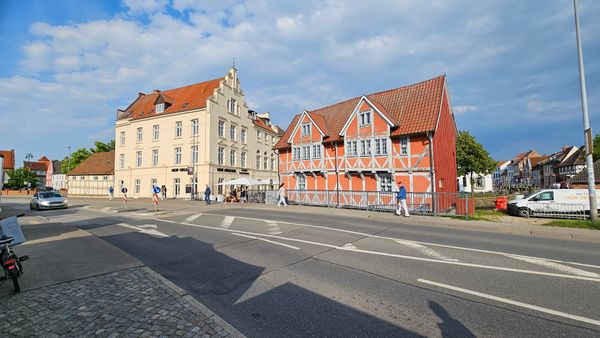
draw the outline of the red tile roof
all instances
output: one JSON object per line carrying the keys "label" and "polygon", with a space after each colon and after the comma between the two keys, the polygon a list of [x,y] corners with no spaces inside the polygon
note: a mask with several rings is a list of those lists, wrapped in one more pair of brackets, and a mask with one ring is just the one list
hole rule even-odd
{"label": "red tile roof", "polygon": [[[392,130],[391,136],[414,134],[435,130],[440,110],[440,105],[444,89],[445,75],[407,86],[367,95],[366,98],[398,127]],[[336,141],[342,138],[339,134],[362,96],[360,96],[308,112],[315,122],[327,135],[326,142]],[[292,130],[301,114],[297,114],[283,136],[274,148],[286,148],[290,146],[288,142]]]}
{"label": "red tile roof", "polygon": [[276,131],[268,125],[267,124],[264,120],[260,118],[256,118],[253,122],[255,126],[259,127],[271,133],[276,133]]}
{"label": "red tile roof", "polygon": [[218,78],[212,80],[164,91],[159,91],[149,94],[140,93],[137,99],[125,109],[125,114],[120,118],[139,119],[155,116],[155,103],[159,96],[162,96],[165,101],[170,104],[165,106],[164,112],[159,114],[165,114],[196,109],[206,108],[207,99],[214,94],[214,90],[219,87],[221,82],[225,78]]}
{"label": "red tile roof", "polygon": [[114,158],[115,154],[113,150],[113,152],[101,152],[93,154],[71,171],[69,172],[68,176],[81,175],[114,175]]}
{"label": "red tile roof", "polygon": [[15,154],[14,150],[0,150],[0,157],[4,157],[4,161],[3,165],[4,169],[15,169]]}
{"label": "red tile roof", "polygon": [[23,164],[24,167],[29,169],[31,171],[47,171],[48,167],[48,162],[38,162],[40,161],[34,162],[24,161]]}

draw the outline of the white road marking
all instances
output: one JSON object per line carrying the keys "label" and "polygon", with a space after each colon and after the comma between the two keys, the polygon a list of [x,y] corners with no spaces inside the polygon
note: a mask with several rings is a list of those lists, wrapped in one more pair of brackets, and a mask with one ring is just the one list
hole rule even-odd
{"label": "white road marking", "polygon": [[103,212],[109,212],[111,208],[109,207],[105,207],[100,210]]}
{"label": "white road marking", "polygon": [[278,242],[258,237],[248,235],[232,232],[231,234],[243,237],[250,238],[256,240],[258,240],[274,244],[279,245],[297,250],[298,250],[301,248],[283,243]]}
{"label": "white road marking", "polygon": [[157,229],[157,225],[151,224],[144,224],[146,225],[141,225],[138,227],[143,228],[150,228]]}
{"label": "white road marking", "polygon": [[25,241],[25,242],[19,245],[19,247],[34,244],[44,243],[49,242],[63,240],[73,238],[86,237],[91,236],[91,234],[85,231],[81,230],[77,230],[73,231],[54,236],[51,236],[43,238],[32,240]]}
{"label": "white road marking", "polygon": [[445,261],[451,261],[458,262],[459,260],[452,258],[447,257],[438,252],[419,243],[413,241],[397,239],[395,241],[400,244],[416,250],[427,256]]}
{"label": "white road marking", "polygon": [[[334,228],[323,226],[300,223],[280,221],[278,223],[311,228],[315,228],[357,235],[359,236],[366,237],[390,240],[394,241],[401,238],[389,237],[365,233],[356,231]],[[439,244],[420,241],[413,241],[417,243],[424,245],[440,247],[460,250],[492,254],[505,256],[506,255],[511,255],[511,253],[477,249],[448,245]],[[519,255],[522,257],[526,257],[542,259],[559,263],[561,263],[582,266],[593,268],[600,269],[599,265],[588,264],[566,261],[530,256]],[[267,221],[263,219],[236,216],[236,218],[259,221]],[[217,215],[221,216],[218,214],[213,214]]]}
{"label": "white road marking", "polygon": [[282,232],[277,221],[267,220],[265,220],[268,226],[268,233],[271,235],[277,235],[282,233]]}
{"label": "white road marking", "polygon": [[197,213],[197,214],[192,215],[185,219],[187,220],[184,221],[188,222],[192,222],[204,214],[200,213]]}
{"label": "white road marking", "polygon": [[157,230],[151,229],[145,229],[140,227],[134,226],[124,223],[118,223],[116,225],[128,228],[133,229],[141,233],[159,237],[171,237]]}
{"label": "white road marking", "polygon": [[235,219],[235,217],[231,216],[224,216],[223,220],[221,221],[220,226],[223,228],[228,229],[230,228],[232,224]]}
{"label": "white road marking", "polygon": [[545,267],[566,273],[582,276],[589,277],[600,278],[600,275],[595,273],[575,268],[554,262],[542,259],[527,257],[516,255],[505,255],[507,257],[523,261],[529,263]]}
{"label": "white road marking", "polygon": [[354,250],[359,249],[351,243],[348,243],[344,245],[341,247],[347,250]]}
{"label": "white road marking", "polygon": [[456,291],[492,300],[525,308],[549,314],[570,319],[589,324],[600,326],[600,320],[593,319],[554,310],[509,299],[495,296],[466,289],[423,279],[418,279],[419,282],[436,286],[442,288]]}

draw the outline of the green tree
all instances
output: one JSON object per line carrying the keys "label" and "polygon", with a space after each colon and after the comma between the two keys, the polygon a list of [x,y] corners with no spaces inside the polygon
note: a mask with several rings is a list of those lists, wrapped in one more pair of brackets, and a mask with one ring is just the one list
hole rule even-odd
{"label": "green tree", "polygon": [[8,181],[6,185],[8,188],[17,189],[25,188],[29,185],[31,187],[36,187],[38,180],[34,173],[33,173],[27,168],[18,168],[8,172],[8,177],[9,177]]}
{"label": "green tree", "polygon": [[90,156],[95,153],[102,152],[107,152],[115,150],[115,142],[116,141],[112,140],[106,143],[99,141],[94,142],[95,147],[87,149],[88,148],[81,148],[72,153],[70,159],[64,159],[62,162],[62,173],[67,174],[73,169],[77,167],[80,163],[84,161]]}
{"label": "green tree", "polygon": [[593,140],[593,160],[596,161],[600,159],[600,134],[596,134],[596,135]]}
{"label": "green tree", "polygon": [[458,176],[469,175],[471,186],[474,186],[474,181],[473,174],[488,174],[496,169],[496,161],[491,158],[487,150],[467,131],[460,131],[456,141],[456,157],[458,173]]}
{"label": "green tree", "polygon": [[90,148],[91,153],[106,152],[113,151],[115,148],[115,142],[116,141],[112,140],[107,143],[106,143],[100,141],[96,141],[94,142],[95,146],[95,148]]}

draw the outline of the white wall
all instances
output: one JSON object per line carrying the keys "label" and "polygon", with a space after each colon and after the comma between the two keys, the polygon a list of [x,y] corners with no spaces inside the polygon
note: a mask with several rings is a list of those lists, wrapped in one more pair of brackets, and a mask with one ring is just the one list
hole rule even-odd
{"label": "white wall", "polygon": [[[470,180],[472,175],[467,175],[466,178],[463,176],[458,176],[459,191],[462,192],[469,192],[467,193],[473,192],[478,193],[493,192],[493,182],[491,174],[485,175],[481,174],[477,174],[473,173],[473,178],[475,185],[472,190]],[[480,181],[482,184],[482,186],[477,186],[477,181]]]}

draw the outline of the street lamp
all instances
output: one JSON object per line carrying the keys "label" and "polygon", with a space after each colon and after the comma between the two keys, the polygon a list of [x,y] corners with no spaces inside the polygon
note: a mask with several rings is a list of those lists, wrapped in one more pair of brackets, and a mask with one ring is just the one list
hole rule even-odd
{"label": "street lamp", "polygon": [[587,97],[584,66],[583,59],[578,15],[577,4],[577,0],[573,0],[574,10],[575,16],[576,36],[578,56],[579,72],[582,109],[584,133],[587,171],[589,196],[590,212],[590,217],[592,221],[598,220],[598,212],[596,200],[595,180],[593,164],[592,147],[592,131],[590,127],[587,101]]}

